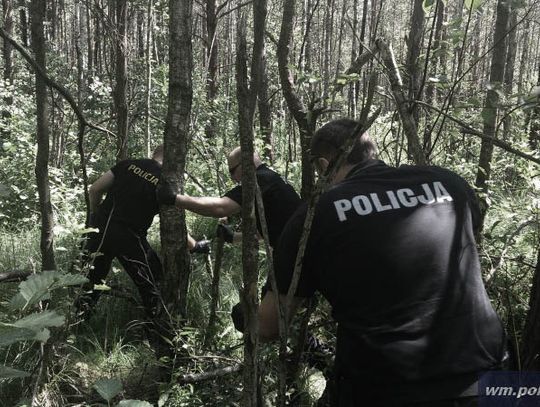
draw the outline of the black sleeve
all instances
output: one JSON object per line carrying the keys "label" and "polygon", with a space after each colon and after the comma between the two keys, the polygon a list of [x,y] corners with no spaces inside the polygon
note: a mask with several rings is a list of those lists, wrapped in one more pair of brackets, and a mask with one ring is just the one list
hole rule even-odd
{"label": "black sleeve", "polygon": [[478,198],[476,193],[470,185],[464,178],[457,174],[455,174],[459,184],[464,189],[467,200],[467,205],[471,211],[472,225],[474,233],[477,234],[481,228],[482,222],[482,217],[479,203]]}
{"label": "black sleeve", "polygon": [[[302,205],[289,220],[284,229],[274,252],[274,267],[276,276],[277,286],[280,294],[287,294],[294,271],[296,258],[300,241],[304,228],[304,223],[307,211],[307,205]],[[300,297],[311,297],[315,291],[315,285],[313,279],[309,274],[310,269],[309,262],[309,258],[305,255],[301,273],[295,296]]]}
{"label": "black sleeve", "polygon": [[111,170],[116,178],[119,174],[124,171],[129,163],[127,160],[126,160],[118,162],[115,166],[114,165],[111,169]]}
{"label": "black sleeve", "polygon": [[242,185],[238,185],[232,189],[225,194],[224,197],[227,197],[239,204],[241,207],[242,205]]}

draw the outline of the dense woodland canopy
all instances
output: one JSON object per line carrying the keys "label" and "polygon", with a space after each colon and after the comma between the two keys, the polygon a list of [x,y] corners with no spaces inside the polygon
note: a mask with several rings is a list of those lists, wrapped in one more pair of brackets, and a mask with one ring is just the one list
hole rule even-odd
{"label": "dense woodland canopy", "polygon": [[[540,344],[540,220],[540,2],[536,0],[415,0],[399,2],[380,0],[145,0],[2,0],[0,86],[0,405],[79,406],[135,399],[166,405],[313,405],[321,394],[325,379],[320,371],[303,363],[298,345],[312,310],[303,313],[290,331],[290,362],[280,362],[277,346],[257,346],[252,332],[244,339],[233,327],[228,315],[242,288],[264,281],[270,263],[262,243],[259,248],[248,239],[240,246],[215,247],[211,256],[186,256],[185,225],[196,238],[215,237],[216,220],[164,209],[154,223],[149,236],[154,247],[161,247],[169,286],[168,305],[175,316],[177,353],[170,380],[158,382],[162,370],[147,342],[141,323],[144,317],[131,282],[116,264],[96,313],[88,324],[73,326],[73,302],[80,284],[80,242],[86,232],[88,185],[120,159],[146,156],[165,140],[164,178],[190,195],[219,196],[232,186],[225,157],[237,145],[255,149],[307,199],[314,190],[315,176],[309,160],[309,140],[315,129],[332,118],[353,117],[370,124],[369,132],[378,144],[380,158],[389,164],[434,164],[453,169],[475,186],[485,216],[479,244],[485,282],[494,305],[503,320],[513,347],[515,369],[539,369]],[[309,320],[309,328],[331,346],[336,335],[327,306],[322,300]],[[287,379],[288,397],[283,396],[283,366],[292,362],[296,380]],[[244,232],[251,225],[244,212]],[[256,299],[246,297],[252,307]]]}

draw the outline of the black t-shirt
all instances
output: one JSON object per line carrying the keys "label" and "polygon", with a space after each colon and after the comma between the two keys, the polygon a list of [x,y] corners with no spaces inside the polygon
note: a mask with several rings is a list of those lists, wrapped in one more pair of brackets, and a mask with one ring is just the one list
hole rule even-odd
{"label": "black t-shirt", "polygon": [[[318,289],[328,300],[338,327],[336,363],[337,374],[358,386],[358,390],[374,398],[421,398],[427,396],[409,391],[414,385],[444,381],[495,367],[500,363],[504,350],[504,333],[500,322],[490,303],[481,278],[479,261],[473,231],[480,217],[473,191],[464,180],[452,172],[436,167],[402,166],[398,168],[389,167],[380,161],[372,160],[355,167],[344,180],[322,195],[318,204],[306,250],[297,295],[303,297],[311,296]],[[307,208],[302,205],[286,226],[275,252],[274,263],[280,292],[286,293],[291,278]]]}
{"label": "black t-shirt", "polygon": [[[269,168],[264,164],[257,166],[256,173],[257,182],[261,191],[269,237],[269,243],[274,248],[286,223],[298,207],[300,203],[300,198],[291,185],[285,182],[281,176]],[[242,205],[242,186],[239,185],[223,195]],[[257,229],[262,236],[262,231],[258,211],[256,206]]]}
{"label": "black t-shirt", "polygon": [[106,221],[112,211],[111,221],[122,223],[139,233],[146,233],[159,209],[156,197],[156,187],[161,174],[161,165],[153,159],[139,159],[137,160],[125,160],[118,163],[111,169],[114,175],[114,182],[105,199],[99,207],[98,212],[98,220],[101,224]]}

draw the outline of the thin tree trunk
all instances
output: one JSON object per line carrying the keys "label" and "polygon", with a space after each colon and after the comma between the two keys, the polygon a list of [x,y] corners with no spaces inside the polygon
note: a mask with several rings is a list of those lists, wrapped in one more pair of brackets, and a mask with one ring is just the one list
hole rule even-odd
{"label": "thin tree trunk", "polygon": [[218,94],[219,85],[218,81],[219,43],[217,35],[217,19],[216,0],[206,0],[206,50],[207,64],[206,94],[211,116],[205,129],[205,136],[214,143],[216,134],[217,122],[217,109],[213,108],[215,100]]}
{"label": "thin tree trunk", "polygon": [[145,107],[146,111],[145,120],[145,144],[147,156],[150,156],[151,152],[151,133],[150,126],[151,104],[152,78],[152,43],[153,39],[152,35],[153,29],[153,0],[148,0],[147,9],[147,19],[146,42],[146,52],[145,56],[146,72],[146,100]]}
{"label": "thin tree trunk", "polygon": [[[443,0],[437,0],[436,9],[436,23],[435,30],[433,47],[433,51],[435,55],[431,68],[432,76],[436,77],[438,70],[442,63],[441,58],[437,56],[442,50],[442,40],[443,30],[444,14],[445,16],[444,9],[445,5]],[[425,101],[429,104],[435,103],[436,100],[435,95],[436,92],[434,82],[429,82],[426,88],[426,96]]]}
{"label": "thin tree trunk", "polygon": [[[192,35],[192,16],[193,4],[192,0],[170,0],[169,5],[169,86],[168,109],[164,140],[164,157],[162,179],[175,190],[182,191],[190,123],[190,118],[193,94],[192,83],[193,58],[191,41]],[[187,239],[185,219],[185,213],[173,207],[162,207],[160,211],[160,221],[164,277],[163,292],[166,308],[173,313],[179,312],[182,317],[186,317],[187,294],[190,275],[189,256],[187,252]]]}
{"label": "thin tree trunk", "polygon": [[409,109],[417,127],[418,125],[419,117],[418,110],[414,102],[417,98],[421,101],[421,95],[419,95],[421,76],[422,76],[421,67],[419,60],[420,54],[422,50],[422,45],[424,25],[425,18],[424,17],[423,0],[414,0],[408,40],[407,69],[409,75],[408,90],[408,98],[411,103]]}
{"label": "thin tree trunk", "polygon": [[[509,96],[512,94],[514,79],[514,69],[518,44],[517,43],[517,29],[512,29],[509,33],[507,39],[507,46],[506,65],[504,71],[505,94]],[[504,120],[503,124],[504,136],[503,135],[504,140],[509,140],[510,133],[512,126],[512,119],[511,115],[507,115]],[[517,11],[516,7],[509,6],[511,7],[510,14],[508,30],[509,29],[517,25]]]}
{"label": "thin tree trunk", "polygon": [[[351,56],[351,62],[355,60],[358,54],[358,37],[357,33],[358,29],[358,0],[354,0],[353,5],[352,37]],[[348,92],[348,117],[356,117],[357,100],[359,83],[356,81],[350,85]],[[365,27],[366,26],[362,25],[362,35],[365,35]],[[365,16],[365,8],[364,10],[364,18]],[[361,38],[360,41],[364,41]],[[363,20],[363,25],[365,22]]]}
{"label": "thin tree trunk", "polygon": [[291,114],[297,123],[300,132],[301,150],[302,174],[301,195],[304,199],[311,194],[314,184],[314,175],[309,155],[309,147],[314,130],[317,117],[316,113],[312,112],[308,115],[308,110],[303,103],[294,88],[294,83],[293,74],[290,69],[289,65],[290,61],[289,53],[293,38],[293,29],[295,14],[296,0],[289,0],[284,2],[282,20],[277,52],[279,74],[282,91],[288,107]]}
{"label": "thin tree trunk", "polygon": [[382,60],[387,69],[387,72],[391,86],[392,91],[403,126],[404,132],[407,138],[408,143],[408,147],[411,157],[415,164],[424,165],[427,163],[426,157],[421,147],[417,132],[416,124],[410,112],[403,90],[403,85],[392,49],[382,40],[380,39],[376,41],[376,46],[380,51]]}
{"label": "thin tree trunk", "polygon": [[115,86],[113,92],[113,97],[116,116],[117,138],[117,157],[119,161],[127,158],[128,124],[128,111],[126,90],[127,86],[127,0],[115,0],[116,28],[117,32],[115,42]]}
{"label": "thin tree trunk", "polygon": [[[12,45],[4,39],[2,47],[2,52],[4,68],[3,73],[3,78],[5,85],[9,85],[13,84],[13,73],[12,50]],[[13,37],[12,0],[2,0],[2,9],[3,19],[2,19],[5,32],[11,37]],[[13,104],[13,97],[8,94],[3,99],[6,108],[1,110],[1,117],[4,119],[10,119],[11,114],[8,108]],[[3,129],[2,135],[6,132]]]}
{"label": "thin tree trunk", "polygon": [[[43,78],[35,74],[36,90],[37,140],[38,147],[36,157],[36,165],[35,169],[36,179],[39,197],[39,203],[41,219],[41,236],[40,245],[42,260],[42,270],[52,270],[56,269],[56,265],[53,248],[54,238],[53,230],[54,222],[50,193],[48,168],[49,154],[48,102],[47,97],[47,87]],[[43,27],[43,21],[45,14],[45,3],[39,0],[32,0],[31,5],[31,24],[32,46],[36,61],[41,68],[46,72],[46,54],[45,41]]]}
{"label": "thin tree trunk", "polygon": [[267,65],[265,56],[263,56],[262,67],[262,77],[260,87],[258,100],[259,118],[260,130],[264,144],[263,153],[264,158],[272,163],[273,163],[273,139],[272,134],[273,130],[272,117],[272,109],[268,90],[269,86]]}
{"label": "thin tree trunk", "polygon": [[[537,95],[536,100],[536,104],[530,113],[529,120],[530,125],[529,136],[529,144],[530,148],[534,151],[538,151],[540,148],[540,95]],[[540,64],[539,62],[537,70],[538,73],[537,86],[540,87]]]}
{"label": "thin tree trunk", "polygon": [[85,36],[87,44],[86,43],[87,49],[87,76],[89,80],[90,84],[94,75],[94,63],[93,59],[94,53],[93,49],[92,26],[92,21],[89,9],[86,5],[83,9],[85,10],[86,34]]}
{"label": "thin tree trunk", "polygon": [[254,136],[253,131],[255,107],[261,82],[267,7],[267,0],[255,0],[253,5],[254,41],[251,65],[251,80],[248,85],[246,22],[246,15],[241,13],[238,19],[236,72],[237,85],[238,114],[242,162],[242,232],[243,236],[242,243],[243,287],[241,294],[241,301],[243,313],[245,319],[244,346],[243,393],[242,405],[246,407],[256,406],[258,401],[258,362],[257,358],[258,334],[257,314],[258,304],[258,255],[257,230],[255,214],[255,195],[257,184],[253,162],[254,146]]}
{"label": "thin tree trunk", "polygon": [[[494,37],[494,44],[491,65],[491,69],[489,81],[491,86],[488,88],[483,110],[482,114],[484,127],[483,129],[484,135],[492,139],[496,137],[495,133],[499,104],[499,95],[497,92],[501,87],[503,82],[506,57],[506,44],[504,38],[508,24],[509,10],[509,6],[507,0],[498,0]],[[477,188],[487,194],[487,182],[490,178],[491,174],[491,164],[493,152],[493,142],[487,138],[482,140],[478,169],[475,183]],[[480,199],[482,215],[484,216],[487,210],[487,202],[484,196]]]}
{"label": "thin tree trunk", "polygon": [[520,61],[519,73],[517,85],[518,87],[518,93],[522,94],[524,90],[524,76],[526,72],[526,68],[529,61],[529,52],[530,32],[531,28],[530,27],[530,19],[527,19],[523,30],[523,34],[521,42],[522,44],[522,49]]}
{"label": "thin tree trunk", "polygon": [[21,39],[22,44],[26,47],[28,47],[28,23],[26,5],[26,1],[24,0],[19,0],[19,17],[20,21]]}

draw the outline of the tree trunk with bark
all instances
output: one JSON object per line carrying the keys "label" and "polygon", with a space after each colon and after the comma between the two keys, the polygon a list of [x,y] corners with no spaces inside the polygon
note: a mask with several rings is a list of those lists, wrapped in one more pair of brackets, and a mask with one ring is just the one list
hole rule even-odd
{"label": "tree trunk with bark", "polygon": [[[186,162],[187,150],[187,140],[189,135],[191,110],[193,94],[192,83],[193,58],[191,41],[192,35],[192,13],[193,5],[192,0],[169,0],[169,34],[170,38],[169,55],[169,85],[168,108],[164,139],[164,157],[162,175],[162,180],[172,187],[175,191],[182,191],[184,186],[183,177]],[[169,312],[174,313],[179,312],[182,317],[186,318],[186,303],[190,274],[190,264],[187,249],[187,239],[185,217],[185,213],[173,207],[160,207],[160,225],[164,276],[163,287],[163,294],[166,306]]]}
{"label": "tree trunk with bark", "polygon": [[146,111],[145,118],[145,147],[148,157],[151,153],[151,133],[150,126],[151,104],[152,78],[152,51],[153,37],[152,35],[154,22],[153,21],[153,0],[148,0],[147,8],[146,12],[147,16],[147,22],[145,55],[146,75],[146,96],[145,107]]}
{"label": "tree trunk with bark", "polygon": [[296,6],[296,0],[289,0],[284,3],[283,8],[282,21],[277,51],[278,67],[282,91],[289,110],[296,122],[300,132],[302,173],[301,192],[302,199],[310,196],[314,186],[314,174],[309,155],[309,149],[312,137],[315,130],[316,121],[318,113],[314,111],[309,111],[304,104],[295,90],[294,78],[293,73],[290,69],[290,60],[289,55],[293,37],[293,30]]}
{"label": "tree trunk with bark", "polygon": [[[499,107],[499,95],[496,91],[500,90],[503,83],[506,57],[506,49],[505,36],[508,25],[509,11],[509,6],[507,0],[498,0],[497,9],[497,13],[494,36],[494,42],[489,82],[490,86],[487,91],[487,93],[482,114],[483,120],[483,132],[486,137],[482,142],[475,186],[485,194],[488,190],[487,186],[487,182],[490,178],[491,172],[491,164],[494,145],[492,139],[496,138],[496,126]],[[487,210],[487,203],[485,196],[480,198],[482,216],[484,216]]]}
{"label": "tree trunk with bark", "polygon": [[236,68],[238,111],[242,167],[242,244],[243,288],[240,295],[243,313],[245,321],[244,340],[243,396],[242,405],[246,407],[256,406],[258,402],[258,362],[257,358],[258,334],[257,314],[258,304],[258,253],[257,230],[255,212],[255,195],[257,184],[253,160],[254,148],[254,117],[256,102],[260,88],[264,47],[264,37],[266,22],[267,0],[255,0],[253,5],[254,31],[253,35],[254,41],[250,73],[252,78],[250,83],[248,79],[247,58],[246,15],[240,12],[237,30],[237,49]]}
{"label": "tree trunk with bark", "polygon": [[217,122],[216,111],[211,107],[215,106],[213,102],[217,98],[219,86],[218,79],[218,65],[219,61],[218,57],[219,43],[217,35],[217,25],[218,21],[217,16],[216,0],[206,0],[206,48],[207,66],[206,91],[207,99],[211,115],[205,128],[205,136],[214,143],[215,141]]}
{"label": "tree trunk with bark", "polygon": [[[508,35],[507,40],[507,46],[506,65],[504,71],[505,94],[509,96],[512,94],[514,79],[514,69],[518,45],[517,42],[517,28],[511,29],[517,25],[517,11],[516,7],[511,6],[510,13],[508,30],[511,30]],[[503,138],[508,141],[510,134],[512,126],[512,115],[507,115],[504,119],[503,125],[504,127],[504,134]]]}
{"label": "tree trunk with bark", "polygon": [[[56,269],[56,265],[53,248],[54,238],[53,230],[54,222],[51,200],[49,182],[48,164],[49,160],[49,119],[47,93],[47,87],[45,82],[42,77],[37,74],[35,76],[37,128],[36,132],[38,145],[35,170],[37,187],[39,196],[39,204],[41,219],[41,234],[40,245],[42,260],[42,270],[52,270]],[[45,3],[40,0],[32,0],[31,5],[31,25],[32,47],[36,61],[43,71],[46,72],[46,50],[43,25],[43,21],[45,16]]]}
{"label": "tree trunk with bark", "polygon": [[272,116],[272,107],[270,101],[269,89],[268,72],[267,67],[266,58],[263,54],[263,58],[261,66],[262,74],[258,99],[259,119],[260,130],[264,144],[263,153],[264,158],[273,164],[273,139],[272,135],[273,131]]}
{"label": "tree trunk with bark", "polygon": [[[534,107],[529,114],[529,120],[530,126],[528,139],[530,148],[534,151],[540,150],[540,93],[536,97],[536,103]],[[537,86],[540,87],[540,63],[538,64],[537,73],[538,73]]]}
{"label": "tree trunk with bark", "polygon": [[127,159],[128,120],[127,85],[127,0],[115,0],[116,27],[115,42],[115,86],[113,92],[113,99],[116,116],[117,140],[117,159],[122,160]]}
{"label": "tree trunk with bark", "polygon": [[26,47],[28,47],[28,22],[26,5],[26,1],[24,0],[19,0],[18,4],[19,8],[20,32],[21,30],[21,40],[22,44]]}
{"label": "tree trunk with bark", "polygon": [[419,111],[414,102],[417,98],[421,101],[421,95],[419,95],[421,76],[422,76],[421,67],[419,59],[422,49],[422,45],[424,25],[425,18],[424,17],[423,0],[414,0],[409,33],[408,42],[407,62],[406,64],[409,77],[408,86],[408,98],[410,102],[409,107],[410,112],[415,122],[416,126],[418,126],[419,116],[418,111]]}
{"label": "tree trunk with bark", "polygon": [[[13,80],[13,78],[12,45],[7,41],[3,41],[2,49],[3,63],[3,78],[5,82],[11,84]],[[13,37],[13,25],[12,0],[2,0],[2,9],[3,19],[2,17],[4,31],[11,37]],[[11,105],[13,101],[12,97],[4,97],[4,100],[7,105]]]}

